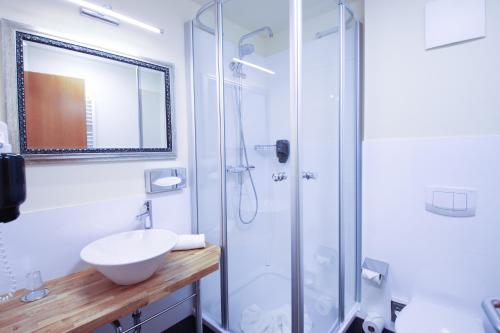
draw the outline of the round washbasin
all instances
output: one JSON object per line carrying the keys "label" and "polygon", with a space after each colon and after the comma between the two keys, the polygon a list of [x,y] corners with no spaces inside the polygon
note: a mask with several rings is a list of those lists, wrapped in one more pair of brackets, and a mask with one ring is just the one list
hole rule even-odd
{"label": "round washbasin", "polygon": [[128,285],[137,283],[145,280],[152,276],[164,261],[164,256],[175,246],[178,236],[174,233],[170,231],[161,229],[151,229],[147,230],[138,230],[116,234],[102,238],[91,243],[84,248],[80,254],[81,259],[87,263],[93,266],[100,272],[115,283],[122,285]]}

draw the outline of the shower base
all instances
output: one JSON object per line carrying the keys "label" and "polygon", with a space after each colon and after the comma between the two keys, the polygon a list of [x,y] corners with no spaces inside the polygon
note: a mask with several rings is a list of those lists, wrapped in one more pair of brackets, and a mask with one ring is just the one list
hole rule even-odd
{"label": "shower base", "polygon": [[[236,333],[247,333],[242,330],[240,325],[243,311],[253,305],[256,305],[264,311],[272,311],[285,305],[291,305],[290,293],[291,285],[290,278],[283,274],[272,272],[265,272],[253,277],[233,290],[230,283],[229,306],[229,317],[230,331]],[[312,323],[311,333],[327,333],[337,323],[338,311],[336,304],[331,307],[325,316],[325,311],[318,311],[317,306],[318,300],[322,294],[311,288],[306,287],[304,292],[305,304],[305,311],[309,317]]]}

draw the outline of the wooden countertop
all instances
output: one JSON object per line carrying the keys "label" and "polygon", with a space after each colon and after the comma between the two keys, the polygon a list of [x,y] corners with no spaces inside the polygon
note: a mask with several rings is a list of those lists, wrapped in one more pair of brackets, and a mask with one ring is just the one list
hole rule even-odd
{"label": "wooden countertop", "polygon": [[165,264],[149,279],[141,283],[129,286],[120,286],[113,283],[94,269],[89,269],[47,282],[46,287],[50,289],[50,294],[44,299],[30,303],[22,303],[18,298],[27,291],[23,290],[17,292],[15,299],[0,305],[0,332],[18,332],[22,333],[35,332],[90,332],[136,310],[165,297],[177,290],[193,283],[205,276],[219,269],[220,247],[212,245],[204,249],[171,252],[166,257]]}

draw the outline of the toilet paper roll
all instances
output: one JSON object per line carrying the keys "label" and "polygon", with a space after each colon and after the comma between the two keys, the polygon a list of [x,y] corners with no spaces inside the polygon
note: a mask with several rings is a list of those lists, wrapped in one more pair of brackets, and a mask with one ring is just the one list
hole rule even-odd
{"label": "toilet paper roll", "polygon": [[197,235],[180,235],[178,236],[178,240],[173,250],[187,250],[191,249],[204,248],[206,245],[205,240],[205,236],[204,234],[201,234]]}
{"label": "toilet paper roll", "polygon": [[384,327],[384,319],[382,316],[375,314],[370,314],[370,312],[364,321],[362,326],[364,333],[380,333],[383,331]]}
{"label": "toilet paper roll", "polygon": [[381,285],[382,281],[382,276],[380,273],[367,269],[363,268],[362,271],[362,277],[366,280],[368,280],[376,284],[377,285]]}

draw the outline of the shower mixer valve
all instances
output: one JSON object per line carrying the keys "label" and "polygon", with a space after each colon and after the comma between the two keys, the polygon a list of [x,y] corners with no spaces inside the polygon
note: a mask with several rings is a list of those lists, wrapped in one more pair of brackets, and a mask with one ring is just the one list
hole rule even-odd
{"label": "shower mixer valve", "polygon": [[284,172],[279,172],[277,173],[273,173],[272,178],[274,182],[280,182],[287,179],[288,177],[286,173]]}

